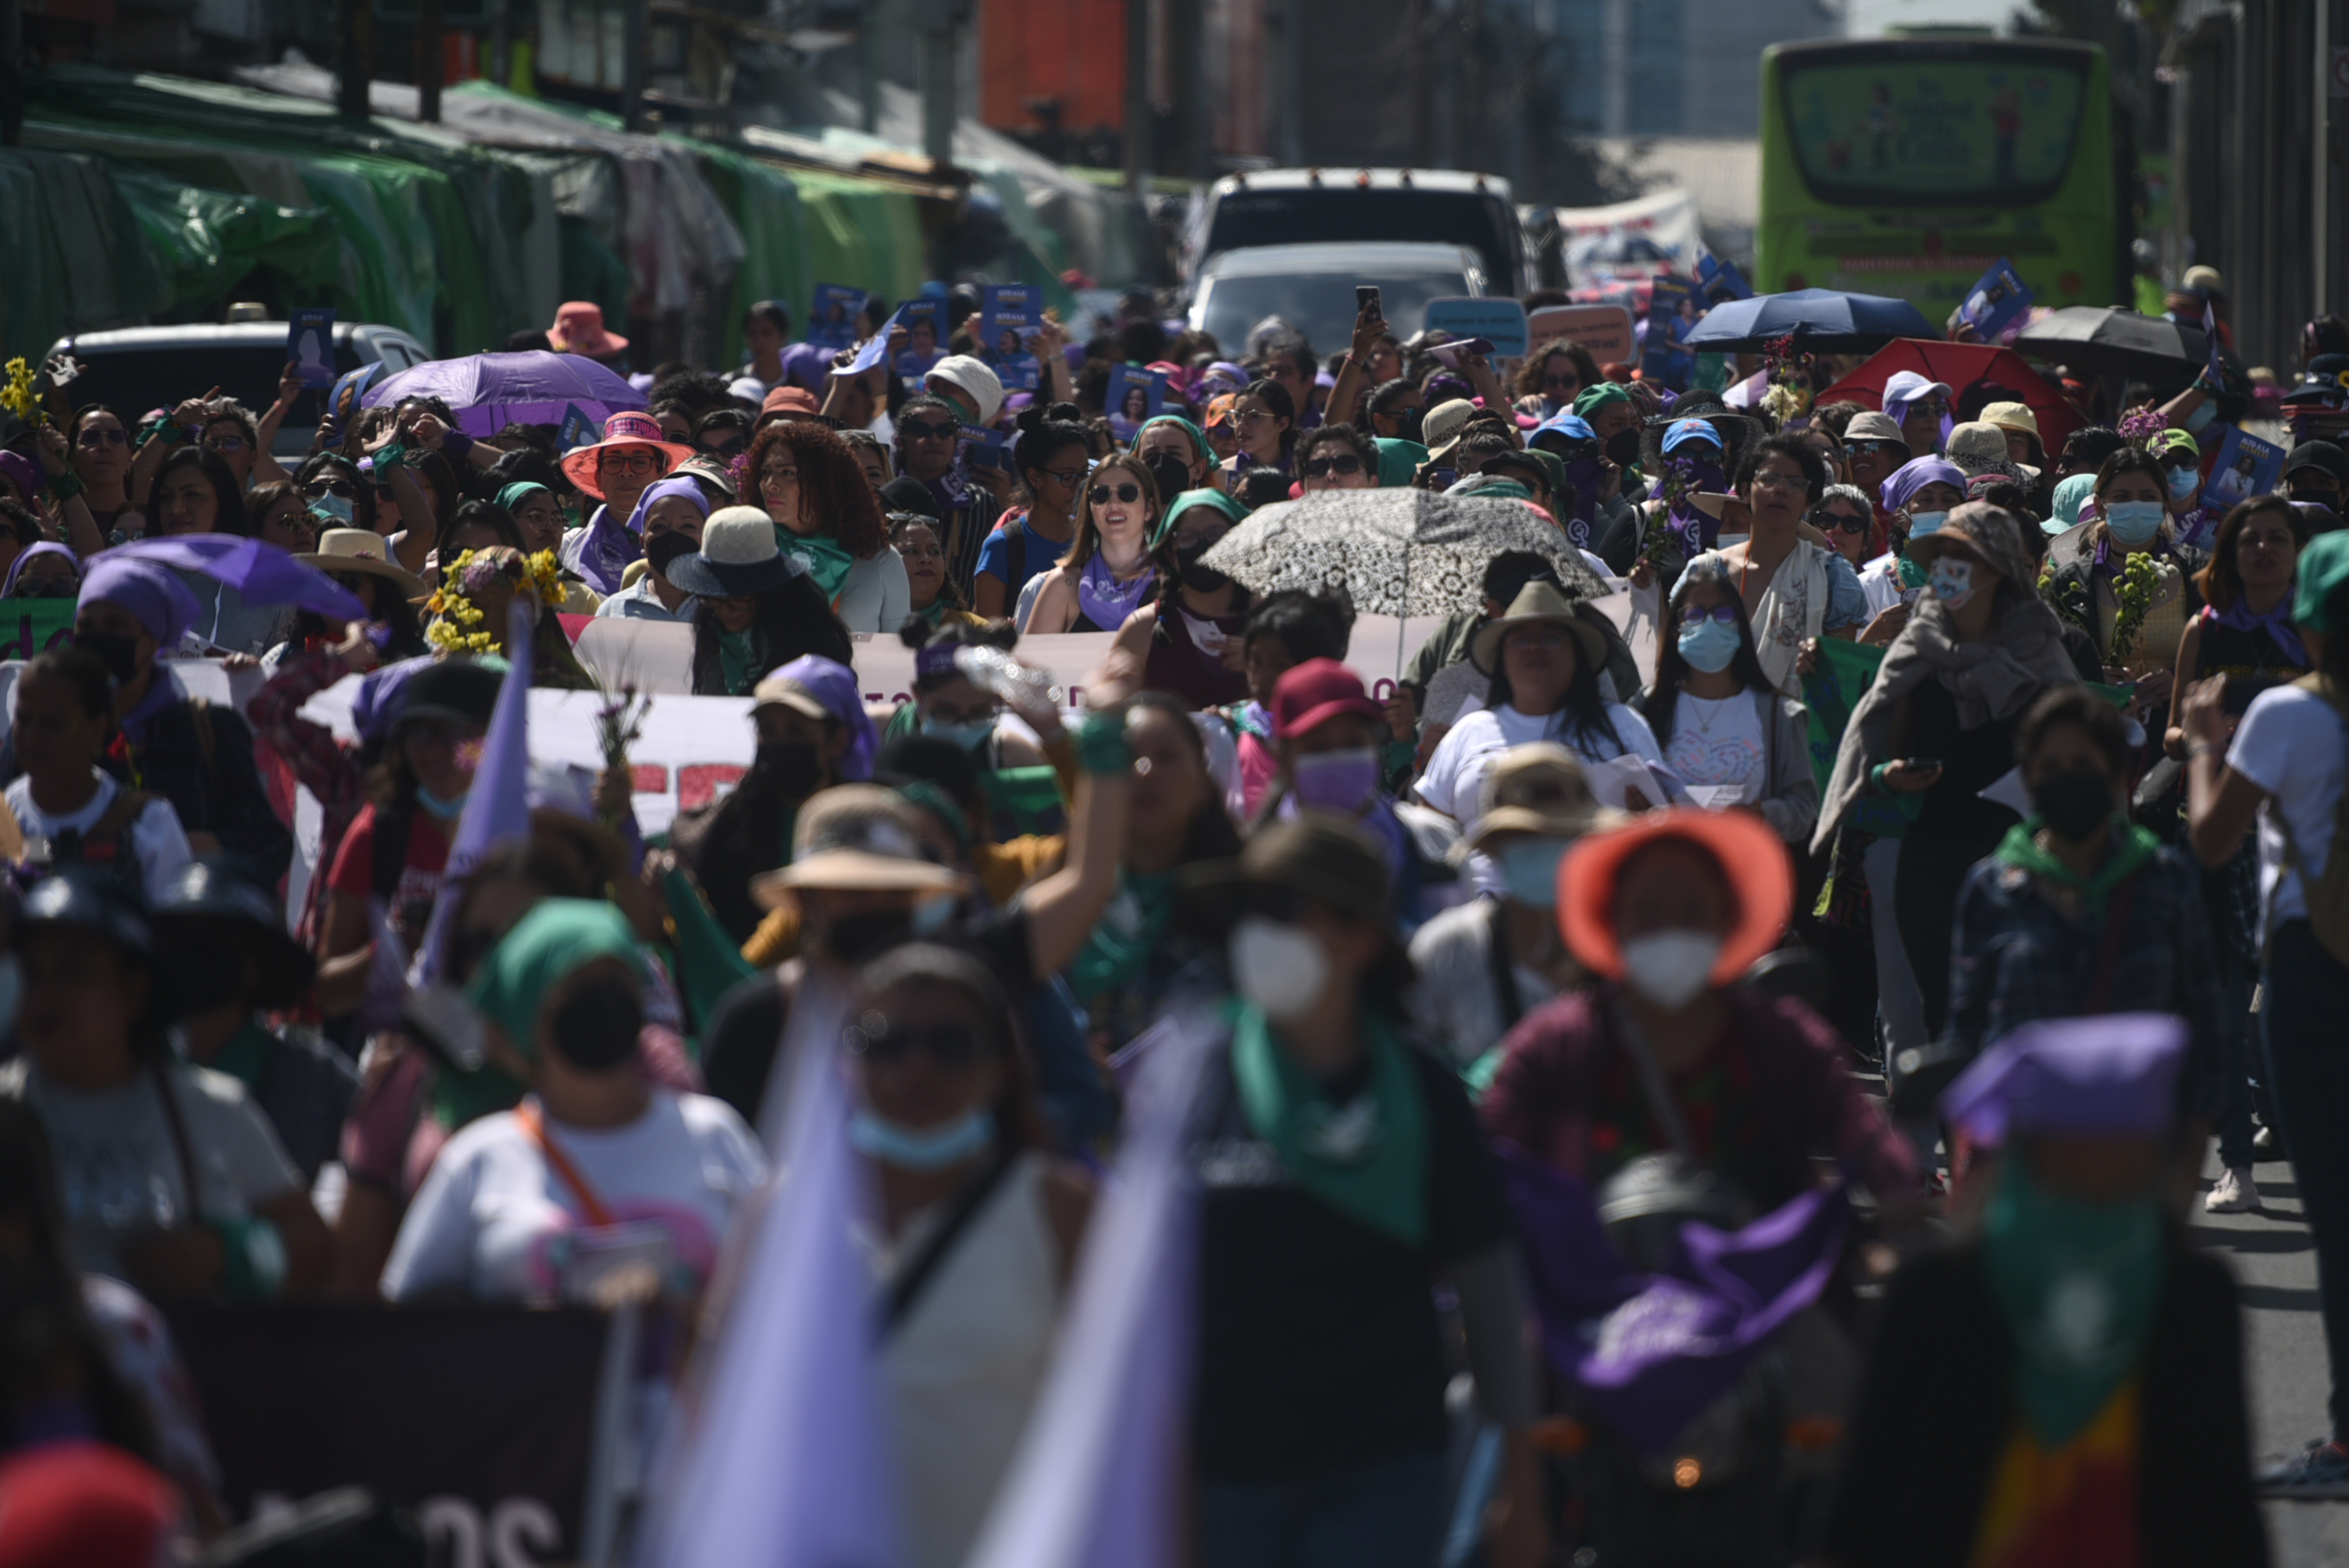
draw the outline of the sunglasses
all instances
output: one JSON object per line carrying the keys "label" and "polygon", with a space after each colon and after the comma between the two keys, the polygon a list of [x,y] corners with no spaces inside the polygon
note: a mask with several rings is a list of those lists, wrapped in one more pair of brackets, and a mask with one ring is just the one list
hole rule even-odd
{"label": "sunglasses", "polygon": [[243,437],[233,435],[206,438],[202,444],[204,449],[219,454],[232,454],[243,451],[247,445]]}
{"label": "sunglasses", "polygon": [[118,428],[86,428],[78,434],[78,444],[84,449],[95,449],[109,445],[128,446],[129,438],[128,431]]}
{"label": "sunglasses", "polygon": [[894,1066],[916,1051],[926,1053],[940,1068],[957,1069],[969,1067],[990,1053],[992,1042],[968,1025],[941,1025],[924,1029],[896,1029],[885,1019],[869,1014],[864,1021],[845,1031],[845,1042],[851,1053],[870,1063]]}
{"label": "sunglasses", "polygon": [[1306,462],[1302,468],[1303,476],[1309,478],[1323,478],[1334,473],[1340,475],[1355,475],[1362,471],[1361,460],[1355,455],[1342,455],[1332,458],[1316,458]]}
{"label": "sunglasses", "polygon": [[1851,456],[1868,456],[1907,451],[1905,446],[1885,439],[1860,438],[1848,440],[1844,444],[1847,453]]}
{"label": "sunglasses", "polygon": [[1113,486],[1103,484],[1095,485],[1089,490],[1089,500],[1095,506],[1107,504],[1113,497],[1117,501],[1131,504],[1140,500],[1142,491],[1138,484],[1128,482]]}
{"label": "sunglasses", "polygon": [[2166,469],[2176,470],[2200,469],[2199,457],[2181,451],[2165,455],[2158,459],[2159,465]]}
{"label": "sunglasses", "polygon": [[1579,377],[1551,375],[1544,376],[1542,384],[1545,389],[1572,389],[1580,387]]}
{"label": "sunglasses", "polygon": [[703,450],[715,456],[730,459],[741,453],[746,444],[740,438],[704,446]]}
{"label": "sunglasses", "polygon": [[331,494],[348,500],[357,500],[358,489],[347,479],[308,480],[302,487],[301,493],[306,498],[314,500]]}
{"label": "sunglasses", "polygon": [[959,421],[951,418],[936,422],[906,418],[899,422],[898,430],[908,440],[949,439],[954,438],[959,428]]}
{"label": "sunglasses", "polygon": [[1848,534],[1861,534],[1867,531],[1872,519],[1839,511],[1826,511],[1817,514],[1817,520],[1823,526],[1830,527]]}
{"label": "sunglasses", "polygon": [[1698,624],[1709,619],[1729,625],[1734,625],[1736,619],[1736,609],[1729,603],[1708,606],[1686,605],[1679,613],[1679,624],[1684,627]]}

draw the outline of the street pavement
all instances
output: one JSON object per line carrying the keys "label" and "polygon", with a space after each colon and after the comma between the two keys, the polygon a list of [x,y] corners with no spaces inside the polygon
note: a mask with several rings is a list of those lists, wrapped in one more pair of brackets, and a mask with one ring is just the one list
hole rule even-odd
{"label": "street pavement", "polygon": [[[2235,1273],[2243,1310],[2253,1460],[2296,1450],[2325,1430],[2328,1366],[2317,1309],[2315,1253],[2301,1220],[2299,1191],[2288,1162],[2264,1160],[2254,1169],[2262,1211],[2234,1215],[2197,1214],[2191,1230],[2196,1243],[2224,1254]],[[2271,1502],[2264,1504],[2273,1562],[2281,1568],[2326,1568],[2349,1563],[2349,1501]],[[2209,1173],[2217,1174],[2215,1154]]]}

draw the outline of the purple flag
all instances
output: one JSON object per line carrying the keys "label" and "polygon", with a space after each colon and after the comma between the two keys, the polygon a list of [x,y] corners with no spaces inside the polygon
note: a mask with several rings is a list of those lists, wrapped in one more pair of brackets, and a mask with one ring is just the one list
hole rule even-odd
{"label": "purple flag", "polygon": [[443,967],[455,899],[448,891],[501,844],[527,841],[530,826],[527,789],[529,766],[528,717],[533,654],[533,607],[523,596],[517,594],[511,608],[506,655],[509,664],[484,738],[483,748],[450,848],[442,881],[443,895],[438,899],[410,969],[410,984],[419,987],[438,981]]}
{"label": "purple flag", "polygon": [[847,1148],[848,1091],[839,1041],[847,1009],[803,990],[794,1008],[776,1076],[783,1132],[775,1181],[740,1220],[730,1246],[745,1248],[735,1268],[717,1341],[691,1404],[681,1405],[670,1451],[658,1468],[636,1561],[649,1568],[895,1568],[904,1562],[896,1526],[891,1442],[877,1371],[872,1274],[852,1236],[851,1221],[873,1211],[866,1168]]}
{"label": "purple flag", "polygon": [[1187,1021],[1144,1056],[1129,1133],[1086,1237],[1056,1359],[1012,1465],[966,1568],[1173,1568],[1181,1561],[1183,1483],[1195,1320],[1198,1191],[1188,1161],[1187,1132],[1205,1067],[1224,1034],[1204,1016]]}
{"label": "purple flag", "polygon": [[1593,1407],[1646,1454],[1664,1453],[1691,1420],[1735,1383],[1760,1346],[1822,1292],[1841,1253],[1848,1210],[1841,1186],[1808,1191],[1733,1233],[1692,1222],[1681,1228],[1683,1269],[1675,1274],[1635,1274],[1609,1245],[1588,1191],[1574,1178],[1506,1144],[1495,1150],[1524,1235],[1544,1346],[1553,1367],[1574,1380]]}

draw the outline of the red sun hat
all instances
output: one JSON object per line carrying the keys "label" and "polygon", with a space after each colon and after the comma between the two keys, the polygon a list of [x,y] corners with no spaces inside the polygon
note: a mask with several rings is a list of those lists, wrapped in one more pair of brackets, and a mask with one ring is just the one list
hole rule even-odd
{"label": "red sun hat", "polygon": [[597,474],[603,450],[621,447],[649,447],[661,452],[667,458],[664,475],[697,454],[695,449],[668,440],[654,415],[639,410],[622,410],[608,417],[600,441],[575,449],[562,459],[562,470],[577,489],[601,501],[605,495]]}
{"label": "red sun hat", "polygon": [[550,347],[555,351],[574,353],[598,359],[609,357],[626,350],[630,340],[605,328],[601,305],[592,301],[571,301],[559,305],[554,326],[546,334]]}
{"label": "red sun hat", "polygon": [[1277,683],[1271,706],[1275,737],[1285,739],[1301,736],[1334,718],[1354,714],[1376,721],[1383,718],[1383,708],[1369,696],[1359,676],[1342,663],[1326,657],[1304,661],[1287,671]]}
{"label": "red sun hat", "polygon": [[1570,952],[1584,966],[1606,979],[1620,978],[1625,970],[1611,913],[1621,868],[1633,855],[1660,841],[1681,839],[1708,852],[1716,860],[1738,905],[1735,923],[1726,936],[1708,980],[1713,987],[1729,984],[1777,944],[1791,915],[1794,889],[1793,868],[1785,845],[1773,830],[1750,812],[1678,809],[1645,813],[1627,826],[1581,838],[1564,855],[1559,871],[1558,915],[1561,934]]}

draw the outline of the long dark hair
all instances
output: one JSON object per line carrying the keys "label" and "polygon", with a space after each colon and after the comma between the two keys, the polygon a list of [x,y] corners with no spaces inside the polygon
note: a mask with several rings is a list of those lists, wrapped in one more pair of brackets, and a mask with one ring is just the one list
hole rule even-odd
{"label": "long dark hair", "polygon": [[[1032,507],[1037,496],[1028,475],[1046,469],[1054,456],[1074,447],[1091,457],[1091,438],[1084,426],[1068,420],[1050,418],[1045,409],[1032,406],[1021,410],[1014,422],[1019,433],[1015,450],[1018,488],[1014,500],[1019,504]],[[1085,505],[1083,480],[1080,480],[1074,507],[1081,511]]]}
{"label": "long dark hair", "polygon": [[[846,665],[853,663],[853,641],[845,627],[810,577],[796,574],[781,584],[751,596],[757,608],[750,630],[754,654],[753,682],[798,656],[813,654]],[[693,690],[696,695],[729,695],[719,649],[724,628],[709,600],[697,599],[694,605]]]}
{"label": "long dark hair", "polygon": [[245,508],[243,493],[228,464],[218,454],[199,447],[182,446],[169,455],[150,480],[144,514],[151,525],[160,522],[161,490],[167,479],[179,469],[193,467],[202,474],[216,493],[216,512],[212,531],[222,535],[248,536],[254,531]]}
{"label": "long dark hair", "polygon": [[1289,466],[1300,433],[1297,425],[1298,412],[1293,399],[1285,388],[1271,379],[1259,379],[1251,383],[1240,392],[1235,401],[1235,416],[1237,403],[1253,397],[1262,402],[1274,416],[1287,421],[1281,438],[1281,451],[1284,466]]}
{"label": "long dark hair", "polygon": [[[1226,811],[1212,774],[1206,774],[1206,796],[1184,830],[1177,863],[1185,864],[1237,858],[1244,845],[1241,836]],[[1179,698],[1162,691],[1143,691],[1129,700],[1128,710],[1147,709],[1173,718],[1205,774],[1208,765],[1204,739],[1189,710]]]}
{"label": "long dark hair", "polygon": [[1690,668],[1678,648],[1679,614],[1690,587],[1698,582],[1711,583],[1722,588],[1734,611],[1740,645],[1729,667],[1743,690],[1774,689],[1758,662],[1749,614],[1728,569],[1717,557],[1702,557],[1686,566],[1674,586],[1670,603],[1671,614],[1659,633],[1657,676],[1643,706],[1644,715],[1660,745],[1669,742],[1677,700]]}
{"label": "long dark hair", "polygon": [[1159,531],[1164,522],[1165,501],[1158,496],[1155,482],[1141,459],[1130,453],[1112,453],[1093,470],[1085,490],[1078,498],[1075,535],[1062,565],[1073,571],[1081,571],[1100,548],[1099,535],[1093,521],[1090,490],[1113,469],[1132,476],[1150,513],[1145,538],[1147,560],[1163,576],[1174,569],[1169,530],[1154,547],[1147,547],[1148,533]]}
{"label": "long dark hair", "polygon": [[[1586,659],[1581,643],[1569,634],[1568,643],[1576,666],[1565,696],[1564,708],[1569,730],[1582,736],[1602,735],[1620,751],[1625,747],[1607,710],[1608,704],[1599,684],[1605,664]],[[1506,634],[1495,647],[1494,666],[1485,705],[1492,709],[1513,705],[1513,693],[1506,668]]]}
{"label": "long dark hair", "polygon": [[2304,549],[2309,538],[2308,521],[2294,504],[2280,495],[2266,494],[2240,501],[2225,515],[2213,539],[2209,561],[2195,580],[2205,603],[2223,612],[2231,607],[2242,593],[2242,585],[2235,555],[2240,534],[2252,518],[2263,512],[2273,512],[2287,521],[2297,547]]}

